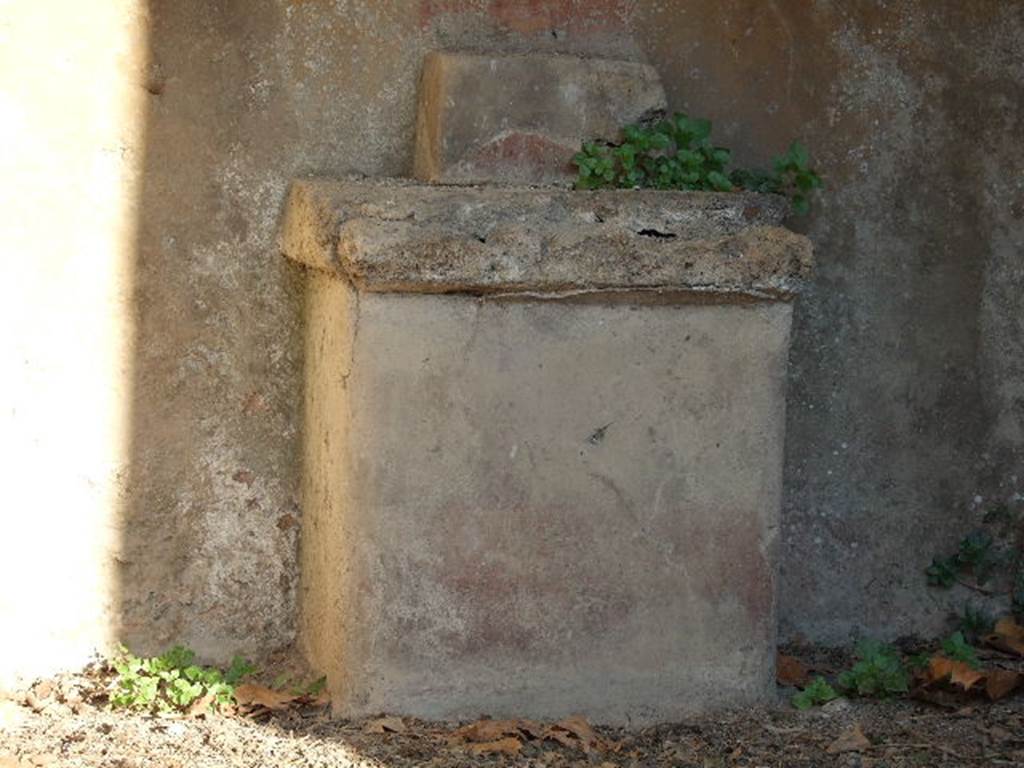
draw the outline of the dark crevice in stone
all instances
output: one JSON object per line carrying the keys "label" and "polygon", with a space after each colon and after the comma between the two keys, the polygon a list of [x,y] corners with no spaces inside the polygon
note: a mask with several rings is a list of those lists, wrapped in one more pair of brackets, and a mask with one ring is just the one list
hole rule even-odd
{"label": "dark crevice in stone", "polygon": [[643,236],[664,239],[672,239],[677,237],[676,234],[669,232],[664,232],[651,228],[646,228],[638,231],[637,234]]}

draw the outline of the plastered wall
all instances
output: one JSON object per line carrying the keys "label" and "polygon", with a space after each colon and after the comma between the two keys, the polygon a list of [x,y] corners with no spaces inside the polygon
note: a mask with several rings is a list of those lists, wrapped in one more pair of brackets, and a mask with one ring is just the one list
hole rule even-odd
{"label": "plastered wall", "polygon": [[4,255],[2,451],[8,470],[0,622],[27,629],[10,666],[22,671],[70,662],[115,636],[145,650],[184,641],[211,658],[287,646],[294,637],[302,375],[302,276],[277,253],[276,226],[289,179],[301,174],[404,175],[411,169],[416,79],[423,52],[440,47],[515,50],[557,50],[650,61],[662,76],[672,106],[714,119],[717,136],[745,162],[764,163],[797,135],[811,147],[828,184],[811,219],[795,224],[814,239],[819,264],[812,289],[797,303],[788,401],[781,607],[783,636],[842,642],[853,630],[893,635],[939,628],[948,608],[925,591],[921,568],[969,529],[975,509],[1019,491],[1024,424],[1024,337],[1021,307],[1024,194],[1020,171],[1024,69],[1024,5],[1014,1],[843,3],[837,1],[541,0],[269,0],[263,3],[134,0],[90,6],[11,0],[0,5]]}

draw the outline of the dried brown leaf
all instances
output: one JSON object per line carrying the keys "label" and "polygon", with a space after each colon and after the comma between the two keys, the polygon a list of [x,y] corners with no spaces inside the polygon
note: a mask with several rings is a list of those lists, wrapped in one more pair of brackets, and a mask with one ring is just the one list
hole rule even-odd
{"label": "dried brown leaf", "polygon": [[367,733],[403,733],[407,730],[403,719],[396,716],[386,716],[366,722],[363,729]]}
{"label": "dried brown leaf", "polygon": [[330,694],[326,691],[316,694],[304,693],[295,697],[293,702],[293,706],[300,707],[310,707],[315,708],[329,706],[331,702]]}
{"label": "dried brown leaf", "polygon": [[567,731],[552,728],[545,731],[545,738],[555,741],[564,746],[570,749],[582,748],[582,746],[577,738]]}
{"label": "dried brown leaf", "polygon": [[995,634],[1006,637],[1010,637],[1024,641],[1024,627],[1016,623],[1012,617],[1004,617],[995,624],[994,630]]}
{"label": "dried brown leaf", "polygon": [[185,713],[186,717],[194,718],[207,715],[216,697],[213,693],[208,693],[192,702],[187,709]]}
{"label": "dried brown leaf", "polygon": [[1022,678],[1021,674],[1015,671],[1003,669],[992,669],[987,672],[985,678],[986,693],[990,700],[998,700],[1003,698],[1016,689],[1021,682]]}
{"label": "dried brown leaf", "polygon": [[531,740],[543,740],[546,728],[535,720],[519,719],[515,721],[518,725],[520,732]]}
{"label": "dried brown leaf", "polygon": [[986,677],[984,673],[973,669],[965,662],[953,660],[937,654],[930,659],[927,671],[927,682],[940,682],[949,678],[951,684],[959,686],[967,691]]}
{"label": "dried brown leaf", "polygon": [[532,720],[520,719],[494,720],[488,719],[482,719],[462,727],[453,732],[448,738],[449,743],[480,742],[487,742],[499,740],[505,737],[535,739],[543,738],[545,730],[540,724]]}
{"label": "dried brown leaf", "polygon": [[557,722],[555,726],[566,730],[576,735],[581,741],[588,742],[600,741],[600,738],[592,728],[586,719],[580,715],[572,715]]}
{"label": "dried brown leaf", "polygon": [[833,754],[851,752],[861,752],[871,747],[871,743],[864,734],[859,723],[855,723],[852,727],[843,733],[833,742],[826,749],[827,753]]}
{"label": "dried brown leaf", "polygon": [[1005,617],[996,623],[993,633],[985,638],[986,643],[1001,650],[1024,657],[1024,627],[1019,626],[1011,617]]}
{"label": "dried brown leaf", "polygon": [[234,694],[236,702],[242,707],[247,708],[261,707],[270,710],[283,710],[293,703],[296,697],[292,695],[256,684],[246,684],[237,686]]}
{"label": "dried brown leaf", "polygon": [[618,745],[610,743],[595,732],[585,718],[580,715],[572,715],[550,726],[545,732],[545,737],[550,738],[570,748],[574,747],[582,749],[584,753],[615,751]]}
{"label": "dried brown leaf", "polygon": [[809,681],[809,674],[807,669],[797,658],[778,652],[776,662],[776,677],[779,684],[786,686],[804,687]]}
{"label": "dried brown leaf", "polygon": [[497,740],[486,742],[471,743],[467,745],[466,749],[476,755],[487,754],[495,754],[499,753],[515,755],[521,750],[522,744],[519,740],[513,737],[508,737]]}
{"label": "dried brown leaf", "polygon": [[454,741],[467,742],[490,742],[518,733],[518,728],[515,720],[497,720],[483,719],[464,726],[452,733],[450,739]]}

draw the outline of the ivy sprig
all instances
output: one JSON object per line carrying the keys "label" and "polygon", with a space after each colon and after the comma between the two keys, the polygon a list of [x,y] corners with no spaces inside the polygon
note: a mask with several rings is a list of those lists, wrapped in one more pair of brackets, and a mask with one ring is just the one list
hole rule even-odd
{"label": "ivy sprig", "polygon": [[630,124],[623,129],[621,143],[586,142],[572,160],[578,171],[575,187],[579,189],[618,188],[649,188],[727,192],[742,189],[788,196],[796,213],[805,214],[809,211],[812,191],[822,186],[821,178],[812,167],[809,152],[800,142],[793,142],[785,153],[776,157],[771,170],[747,169],[728,169],[732,152],[727,148],[715,145],[711,140],[712,123],[708,120],[690,117],[684,113],[676,113],[670,118],[651,124]]}

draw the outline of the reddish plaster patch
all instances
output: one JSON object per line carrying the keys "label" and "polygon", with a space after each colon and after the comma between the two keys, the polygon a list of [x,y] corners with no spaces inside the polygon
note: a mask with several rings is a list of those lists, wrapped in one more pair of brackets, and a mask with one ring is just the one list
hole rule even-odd
{"label": "reddish plaster patch", "polygon": [[743,515],[735,514],[723,510],[718,517],[725,522],[687,531],[690,535],[682,543],[684,552],[691,552],[693,560],[708,564],[715,563],[715,568],[705,569],[694,580],[693,588],[710,603],[719,603],[729,598],[737,599],[755,622],[761,623],[770,618],[774,596],[773,571],[762,552],[759,526],[743,524]]}
{"label": "reddish plaster patch", "polygon": [[575,148],[562,145],[542,135],[522,132],[513,132],[488,143],[475,152],[469,163],[476,168],[489,171],[504,170],[515,173],[517,177],[534,177],[540,179],[552,173],[572,174],[571,158],[575,152]]}
{"label": "reddish plaster patch", "polygon": [[[575,564],[581,553],[569,531],[556,532],[541,522],[530,537],[531,565],[524,565],[523,555],[514,551],[502,551],[500,556],[484,554],[493,547],[495,551],[505,550],[498,541],[491,541],[479,551],[452,551],[445,554],[440,568],[433,576],[437,585],[449,592],[460,609],[463,631],[442,633],[442,641],[454,656],[471,656],[490,653],[496,648],[558,653],[565,638],[576,636],[601,636],[623,625],[634,608],[635,600],[616,583],[586,578],[586,569],[578,573]],[[561,546],[544,546],[552,539],[563,541]],[[538,610],[545,614],[544,620],[538,623],[536,619]]]}
{"label": "reddish plaster patch", "polygon": [[243,484],[248,488],[252,486],[255,480],[255,476],[254,473],[246,469],[240,469],[232,474],[232,480],[238,483]]}
{"label": "reddish plaster patch", "polygon": [[605,32],[624,29],[635,10],[635,0],[492,0],[484,4],[476,0],[421,0],[419,10],[419,24],[421,29],[429,28],[436,18],[445,15],[457,15],[486,13],[497,25],[524,35],[534,35],[556,29],[575,34],[598,31]]}
{"label": "reddish plaster patch", "polygon": [[490,14],[503,25],[522,34],[532,34],[553,29],[563,29],[573,32],[619,29],[624,28],[634,5],[630,0],[494,0],[489,7]]}

